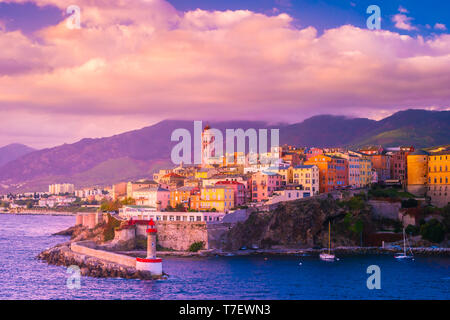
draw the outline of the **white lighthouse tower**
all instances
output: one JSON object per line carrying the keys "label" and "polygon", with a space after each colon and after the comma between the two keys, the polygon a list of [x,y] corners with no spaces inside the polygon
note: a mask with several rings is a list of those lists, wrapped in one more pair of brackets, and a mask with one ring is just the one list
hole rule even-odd
{"label": "white lighthouse tower", "polygon": [[[202,133],[202,166],[217,164],[222,164],[223,160],[221,155],[222,151],[216,150],[216,137],[214,133],[214,129],[213,129],[208,125],[206,125]],[[222,147],[222,145],[219,146]]]}
{"label": "white lighthouse tower", "polygon": [[146,229],[147,235],[147,258],[136,258],[136,270],[149,271],[153,275],[162,275],[162,258],[156,258],[156,235],[157,231],[153,220],[152,218],[149,222],[147,230]]}

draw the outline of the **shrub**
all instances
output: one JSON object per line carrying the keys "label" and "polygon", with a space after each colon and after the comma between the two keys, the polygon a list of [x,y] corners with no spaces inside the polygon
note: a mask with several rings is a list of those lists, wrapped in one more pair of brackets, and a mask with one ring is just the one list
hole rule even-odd
{"label": "shrub", "polygon": [[108,215],[108,223],[106,224],[104,232],[103,231],[104,241],[114,240],[115,234],[114,229],[120,226],[121,222],[113,217],[109,214]]}
{"label": "shrub", "polygon": [[412,225],[410,223],[410,226],[409,224],[405,230],[406,233],[411,235],[415,236],[419,234],[420,228],[418,226]]}
{"label": "shrub", "polygon": [[348,207],[353,210],[360,210],[364,209],[365,205],[364,200],[358,197],[352,197],[347,203]]}
{"label": "shrub", "polygon": [[420,227],[420,233],[423,238],[432,242],[437,243],[441,242],[444,240],[445,234],[445,229],[444,225],[437,220],[435,219],[431,219]]}
{"label": "shrub", "polygon": [[136,239],[136,247],[137,249],[146,250],[147,248],[147,239]]}
{"label": "shrub", "polygon": [[192,243],[189,248],[188,251],[191,252],[196,252],[200,250],[204,249],[204,242],[202,241],[199,241]]}

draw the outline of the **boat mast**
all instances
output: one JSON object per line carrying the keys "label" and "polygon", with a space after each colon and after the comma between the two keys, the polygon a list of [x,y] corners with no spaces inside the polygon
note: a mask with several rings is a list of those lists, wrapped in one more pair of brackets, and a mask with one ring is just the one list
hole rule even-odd
{"label": "boat mast", "polygon": [[405,228],[403,228],[403,233],[404,247],[404,254],[406,257],[406,239],[405,232]]}
{"label": "boat mast", "polygon": [[329,247],[328,254],[330,254],[331,248],[331,238],[330,234],[331,230],[331,224],[329,220]]}

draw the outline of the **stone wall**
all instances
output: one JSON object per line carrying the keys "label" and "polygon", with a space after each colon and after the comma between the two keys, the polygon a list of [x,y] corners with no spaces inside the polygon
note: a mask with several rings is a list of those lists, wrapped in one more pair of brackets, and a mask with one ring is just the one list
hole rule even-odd
{"label": "stone wall", "polygon": [[386,218],[396,220],[400,219],[399,218],[399,212],[401,208],[401,202],[392,202],[386,201],[372,200],[368,200],[369,204],[372,206],[373,210],[372,210],[374,217],[382,218]]}
{"label": "stone wall", "polygon": [[[205,249],[216,249],[222,247],[223,235],[238,221],[242,221],[246,219],[246,212],[242,211],[231,219],[229,220],[234,222],[202,222],[174,221],[155,221],[157,232],[158,245],[164,248],[180,251],[187,251],[192,243],[196,242],[203,241],[205,245]],[[126,243],[135,239],[140,239],[147,238],[146,231],[149,225],[143,224],[136,224],[132,226],[128,226],[116,229],[114,243]]]}
{"label": "stone wall", "polygon": [[103,218],[102,213],[96,212],[91,212],[89,213],[77,213],[76,218],[76,225],[80,225],[80,224],[90,229],[94,228],[95,226],[103,221]]}
{"label": "stone wall", "polygon": [[205,243],[205,248],[209,249],[207,226],[206,222],[192,222],[158,221],[156,223],[158,244],[163,247],[181,251],[185,251],[189,249],[190,245],[195,242],[202,241]]}
{"label": "stone wall", "polygon": [[135,226],[130,226],[132,227],[127,227],[119,228],[115,230],[115,235],[114,240],[119,241],[127,241],[134,240],[136,236],[136,230]]}
{"label": "stone wall", "polygon": [[90,243],[77,242],[79,243],[73,242],[70,247],[71,251],[81,254],[86,255],[118,264],[130,267],[136,267],[136,258],[128,256],[106,251],[96,249],[88,247]]}

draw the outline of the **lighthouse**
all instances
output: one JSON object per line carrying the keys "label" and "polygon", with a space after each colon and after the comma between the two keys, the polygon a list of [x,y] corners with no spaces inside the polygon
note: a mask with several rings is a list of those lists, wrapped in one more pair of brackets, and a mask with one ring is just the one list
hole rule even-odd
{"label": "lighthouse", "polygon": [[156,257],[156,235],[157,231],[153,219],[151,219],[148,224],[147,231],[146,229],[147,237],[147,254],[146,258],[136,258],[136,270],[149,271],[153,275],[162,275],[162,259]]}

